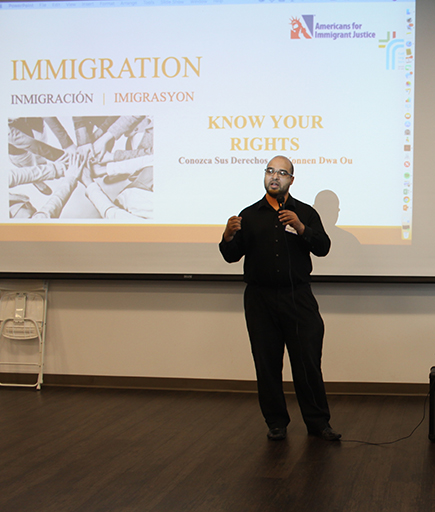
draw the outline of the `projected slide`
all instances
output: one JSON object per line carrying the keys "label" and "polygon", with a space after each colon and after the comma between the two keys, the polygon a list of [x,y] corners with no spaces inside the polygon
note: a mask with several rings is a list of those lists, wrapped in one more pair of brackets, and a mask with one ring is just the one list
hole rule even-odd
{"label": "projected slide", "polygon": [[415,27],[415,2],[284,2],[270,5],[262,2],[205,2],[199,6],[187,1],[167,5],[114,2],[58,2],[2,3],[0,14],[2,53],[0,58],[1,104],[1,153],[0,205],[1,241],[28,242],[182,243],[217,244],[227,219],[264,195],[263,180],[266,163],[277,154],[287,155],[295,165],[295,181],[291,194],[318,209],[333,238],[343,236],[353,245],[407,246],[413,243]]}

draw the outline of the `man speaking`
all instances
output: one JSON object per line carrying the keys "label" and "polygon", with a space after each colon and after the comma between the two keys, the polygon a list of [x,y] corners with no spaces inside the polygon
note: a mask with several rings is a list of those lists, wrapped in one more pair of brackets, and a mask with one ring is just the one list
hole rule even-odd
{"label": "man speaking", "polygon": [[243,210],[240,215],[231,217],[228,221],[219,247],[224,259],[229,263],[239,261],[244,255],[244,279],[247,284],[244,296],[245,315],[256,371],[260,406],[269,429],[267,435],[270,440],[284,440],[290,420],[283,391],[282,373],[284,349],[286,345],[290,357],[295,391],[303,418],[309,433],[329,441],[338,441],[341,436],[330,427],[330,414],[321,369],[321,360],[324,326],[316,300],[311,292],[310,279],[312,268],[310,252],[317,256],[326,256],[330,247],[330,240],[323,227],[319,215],[312,207],[293,198],[288,191],[294,180],[294,169],[290,160],[283,156],[276,156],[269,163],[265,171],[264,185],[267,193],[261,200]]}

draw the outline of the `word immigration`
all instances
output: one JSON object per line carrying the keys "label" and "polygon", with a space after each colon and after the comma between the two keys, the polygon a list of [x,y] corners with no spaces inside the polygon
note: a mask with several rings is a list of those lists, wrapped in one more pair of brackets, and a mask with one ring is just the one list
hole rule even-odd
{"label": "word immigration", "polygon": [[122,63],[115,63],[111,58],[86,58],[81,60],[75,59],[64,59],[54,64],[50,59],[40,59],[30,64],[25,60],[12,60],[12,81],[22,80],[73,80],[81,78],[86,80],[101,79],[146,78],[167,78],[200,76],[200,70],[201,56],[190,59],[186,57],[176,57],[170,56],[163,59],[159,57],[143,57],[131,59],[126,58]]}

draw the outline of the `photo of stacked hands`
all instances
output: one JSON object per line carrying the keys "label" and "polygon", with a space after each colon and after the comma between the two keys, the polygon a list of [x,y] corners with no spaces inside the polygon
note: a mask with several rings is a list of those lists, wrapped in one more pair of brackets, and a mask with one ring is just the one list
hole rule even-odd
{"label": "photo of stacked hands", "polygon": [[109,219],[130,222],[139,222],[143,219],[153,218],[153,117],[143,116],[103,116],[62,118],[54,117],[37,117],[8,119],[8,149],[10,163],[9,176],[9,218],[14,219],[34,219],[41,223],[53,219]]}

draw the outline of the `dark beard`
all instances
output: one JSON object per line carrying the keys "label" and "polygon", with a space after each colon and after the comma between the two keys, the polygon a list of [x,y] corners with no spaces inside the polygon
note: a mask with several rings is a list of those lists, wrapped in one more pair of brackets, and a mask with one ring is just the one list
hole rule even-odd
{"label": "dark beard", "polygon": [[281,186],[279,189],[275,190],[271,190],[269,186],[268,188],[267,186],[266,191],[269,195],[270,196],[274,198],[278,197],[280,195],[285,195],[285,191],[284,193],[281,189]]}
{"label": "dark beard", "polygon": [[277,198],[280,193],[281,192],[273,190],[271,191],[267,190],[268,195],[274,198]]}

